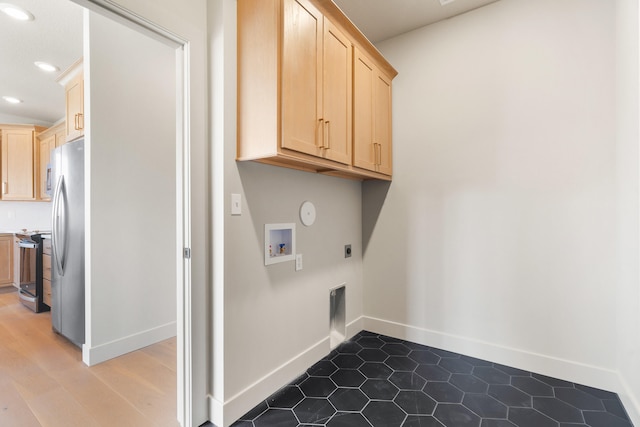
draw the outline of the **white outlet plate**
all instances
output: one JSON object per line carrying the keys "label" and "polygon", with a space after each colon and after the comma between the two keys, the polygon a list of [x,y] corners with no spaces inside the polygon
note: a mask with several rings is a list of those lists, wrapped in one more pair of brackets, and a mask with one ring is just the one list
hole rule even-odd
{"label": "white outlet plate", "polygon": [[303,265],[302,254],[296,254],[295,263],[295,271],[299,271],[303,269]]}

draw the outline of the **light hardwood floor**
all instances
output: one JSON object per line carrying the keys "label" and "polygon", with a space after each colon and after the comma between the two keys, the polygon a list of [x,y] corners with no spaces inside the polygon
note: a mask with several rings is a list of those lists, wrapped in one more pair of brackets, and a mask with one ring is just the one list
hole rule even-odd
{"label": "light hardwood floor", "polygon": [[17,293],[3,288],[0,292],[0,426],[15,427],[134,426],[178,426],[176,414],[176,339],[170,339],[89,368],[81,362],[81,350],[52,331],[50,312],[35,314],[19,303]]}

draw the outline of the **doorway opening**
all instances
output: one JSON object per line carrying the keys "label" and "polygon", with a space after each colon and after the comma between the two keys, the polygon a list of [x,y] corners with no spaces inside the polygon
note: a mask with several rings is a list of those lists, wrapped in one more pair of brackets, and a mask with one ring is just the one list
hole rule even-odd
{"label": "doorway opening", "polygon": [[[71,0],[85,7],[85,59],[88,63],[86,114],[89,154],[91,207],[87,219],[90,266],[87,271],[87,341],[83,349],[83,361],[91,365],[120,352],[126,352],[165,338],[173,331],[177,338],[177,418],[183,426],[192,426],[191,305],[190,217],[190,191],[189,72],[189,42],[111,2],[96,0]],[[155,252],[160,247],[172,247],[171,254]],[[120,316],[112,318],[114,309]]]}

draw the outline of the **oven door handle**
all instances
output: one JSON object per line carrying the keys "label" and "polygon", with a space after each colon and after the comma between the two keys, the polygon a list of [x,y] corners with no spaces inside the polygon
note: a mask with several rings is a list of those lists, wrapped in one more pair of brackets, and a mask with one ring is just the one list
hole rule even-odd
{"label": "oven door handle", "polygon": [[37,249],[39,245],[40,244],[30,241],[26,241],[22,240],[24,241],[20,241],[19,246],[20,248]]}
{"label": "oven door handle", "polygon": [[54,195],[52,231],[52,249],[58,273],[60,276],[64,276],[64,260],[63,258],[65,250],[66,242],[63,242],[66,238],[65,214],[63,193],[64,191],[64,176],[60,176],[57,183]]}

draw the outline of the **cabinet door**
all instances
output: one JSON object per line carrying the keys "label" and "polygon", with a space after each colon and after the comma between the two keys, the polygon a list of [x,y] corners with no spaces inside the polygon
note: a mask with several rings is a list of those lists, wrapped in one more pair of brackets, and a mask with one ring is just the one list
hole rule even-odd
{"label": "cabinet door", "polygon": [[16,129],[3,129],[1,142],[2,172],[2,200],[35,200],[36,193],[35,188],[35,170],[34,166],[35,154],[34,134],[33,130]]}
{"label": "cabinet door", "polygon": [[56,140],[55,135],[52,135],[40,141],[39,160],[39,197],[43,200],[50,200],[50,196],[46,193],[47,189],[47,184],[51,185],[51,183],[47,176],[48,170],[47,166],[50,162],[51,156],[51,152],[55,147]]}
{"label": "cabinet door", "polygon": [[13,282],[13,271],[14,267],[13,262],[13,254],[14,250],[13,243],[13,235],[7,235],[5,236],[0,236],[0,286],[11,285]]}
{"label": "cabinet door", "polygon": [[376,66],[356,49],[354,63],[354,166],[392,176],[392,149],[391,126],[391,80],[384,76]]}
{"label": "cabinet door", "polygon": [[374,118],[373,107],[374,98],[373,93],[374,81],[376,73],[375,68],[371,61],[357,49],[355,49],[354,66],[354,137],[354,166],[373,171],[376,171],[377,161],[377,153],[373,143],[374,135],[374,126],[373,122]]}
{"label": "cabinet door", "polygon": [[323,128],[324,133],[322,146],[324,150],[323,157],[346,164],[351,164],[352,140],[351,126],[352,120],[352,46],[350,40],[329,21],[325,19],[324,24],[323,93]]}
{"label": "cabinet door", "polygon": [[375,75],[374,84],[374,98],[373,102],[374,120],[374,136],[373,134],[374,149],[377,149],[377,162],[378,164],[377,171],[387,175],[392,175],[392,155],[391,112],[391,81],[379,72]]}
{"label": "cabinet door", "polygon": [[57,148],[61,146],[66,143],[66,140],[65,129],[62,129],[55,133],[55,147],[51,148]]}
{"label": "cabinet door", "polygon": [[51,281],[46,279],[43,279],[43,302],[50,307],[52,307],[52,302]]}
{"label": "cabinet door", "polygon": [[70,141],[76,139],[84,134],[84,106],[83,99],[84,95],[83,90],[83,74],[81,73],[71,80],[65,89],[66,95],[66,141]]}
{"label": "cabinet door", "polygon": [[282,136],[281,147],[317,156],[321,155],[320,143],[323,137],[323,130],[321,113],[322,107],[322,56],[323,16],[308,0],[284,0],[284,27],[282,51]]}

